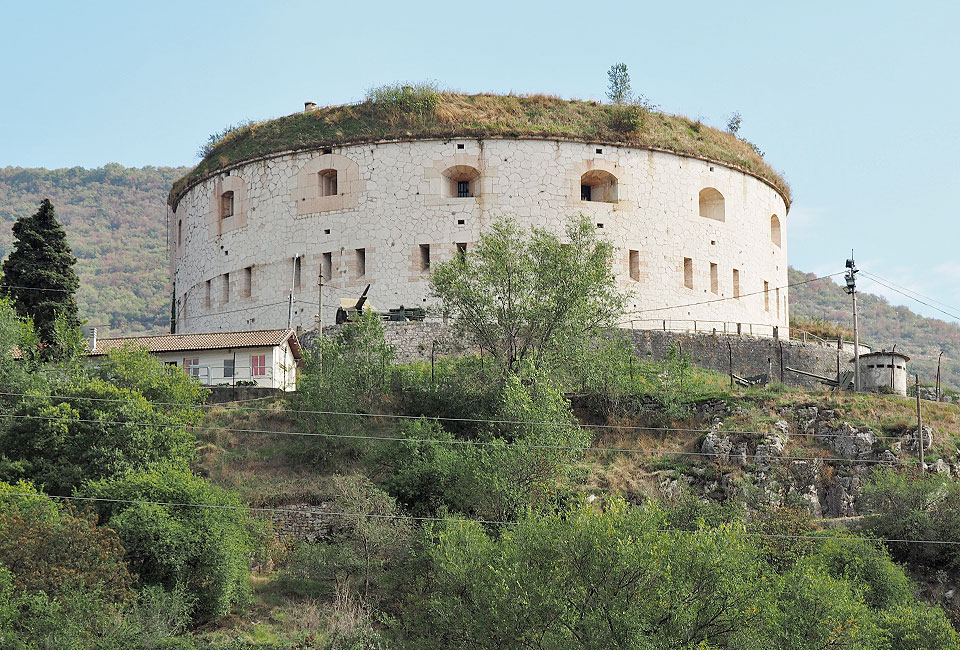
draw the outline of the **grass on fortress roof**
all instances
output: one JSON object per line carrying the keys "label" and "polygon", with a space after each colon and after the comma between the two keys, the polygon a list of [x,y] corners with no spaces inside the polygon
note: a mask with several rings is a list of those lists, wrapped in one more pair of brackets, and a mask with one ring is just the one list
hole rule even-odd
{"label": "grass on fortress roof", "polygon": [[364,102],[355,105],[333,106],[262,122],[231,127],[214,136],[202,150],[204,157],[197,167],[173,185],[169,201],[175,206],[183,192],[194,182],[236,163],[277,152],[382,140],[469,137],[531,137],[651,147],[704,158],[751,172],[775,186],[789,203],[789,188],[785,180],[767,164],[750,143],[689,118],[661,113],[641,105],[619,106],[540,95],[469,95],[440,91],[429,85],[385,86],[371,90]]}

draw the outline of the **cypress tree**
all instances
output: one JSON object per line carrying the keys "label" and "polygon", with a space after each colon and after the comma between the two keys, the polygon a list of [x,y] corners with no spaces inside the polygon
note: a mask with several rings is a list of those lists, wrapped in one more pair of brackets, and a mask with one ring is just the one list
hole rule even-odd
{"label": "cypress tree", "polygon": [[73,267],[76,261],[67,242],[66,234],[54,214],[54,205],[44,198],[37,213],[29,217],[20,217],[13,226],[14,243],[12,251],[2,265],[3,281],[0,292],[11,299],[19,315],[32,317],[41,342],[46,346],[55,346],[55,323],[57,316],[62,316],[69,327],[78,328],[80,324],[75,296],[79,281]]}

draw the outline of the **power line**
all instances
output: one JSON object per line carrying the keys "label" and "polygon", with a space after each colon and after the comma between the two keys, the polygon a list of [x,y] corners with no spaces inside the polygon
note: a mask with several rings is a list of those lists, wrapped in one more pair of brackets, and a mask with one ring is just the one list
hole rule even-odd
{"label": "power line", "polygon": [[[529,426],[552,426],[556,427],[646,431],[659,432],[707,433],[714,431],[719,434],[768,435],[775,432],[767,431],[729,430],[706,428],[650,427],[634,425],[621,425],[566,422],[532,421],[476,418],[461,418],[437,416],[360,412],[290,409],[181,403],[82,396],[4,392],[0,392],[0,396],[19,397],[34,397],[67,401],[78,400],[113,403],[136,404],[148,404],[154,406],[177,406],[192,409],[218,409],[263,412],[278,414],[315,415],[324,416],[377,418],[407,420],[418,420],[423,419],[466,424],[487,424]],[[903,436],[880,436],[874,435],[878,439],[899,439]],[[840,433],[816,437],[841,437]],[[808,435],[803,432],[795,435]],[[36,417],[34,416],[16,416],[20,417]],[[189,425],[171,425],[175,426],[191,426]],[[212,427],[223,430],[221,427]]]}
{"label": "power line", "polygon": [[842,271],[836,273],[772,288],[749,293],[742,293],[736,296],[731,296],[718,298],[692,303],[665,307],[651,308],[631,311],[627,314],[635,314],[662,311],[672,309],[677,309],[730,300],[738,300],[747,297],[767,293],[772,290],[788,288],[830,278],[845,273]]}
{"label": "power line", "polygon": [[955,311],[960,312],[960,308],[944,303],[936,299],[904,286],[897,284],[894,282],[876,275],[871,272],[861,270],[862,273],[878,280],[881,280],[901,289],[936,303],[948,309]]}
{"label": "power line", "polygon": [[882,281],[875,275],[864,272],[868,279],[908,298],[948,316],[960,322],[960,316],[946,311],[913,296]]}
{"label": "power line", "polygon": [[[718,458],[724,454],[713,452],[702,452],[614,447],[599,447],[575,445],[534,444],[456,439],[414,438],[402,436],[374,436],[355,434],[337,434],[317,432],[288,432],[272,430],[242,429],[234,429],[211,426],[193,428],[247,433],[343,439],[372,440],[390,442],[411,442],[506,448],[591,452],[628,453],[652,456],[686,456]],[[101,420],[93,419],[23,415],[0,414],[1,418],[84,423],[137,426],[148,426],[161,428],[182,427],[186,425]],[[894,464],[898,462],[889,460],[814,456],[771,456],[770,460],[800,461],[817,460],[825,462],[879,464]]]}
{"label": "power line", "polygon": [[[218,504],[199,504],[183,502],[157,501],[138,499],[123,499],[96,497],[54,495],[40,493],[0,492],[0,497],[45,498],[49,500],[80,501],[134,505],[152,505],[189,508],[288,514],[303,514],[303,510],[288,508],[245,506]],[[353,518],[363,518],[387,520],[402,520],[426,522],[440,522],[466,524],[503,525],[516,525],[523,522],[516,520],[493,520],[466,518],[432,517],[397,514],[360,513],[316,509],[308,511],[313,514]],[[826,535],[799,535],[755,532],[742,530],[737,533],[747,536],[760,538],[862,542],[876,541],[890,543],[934,544],[952,546],[960,545],[960,541],[921,539],[842,537]],[[689,534],[708,531],[693,531],[677,529],[657,529],[653,532],[664,534]]]}

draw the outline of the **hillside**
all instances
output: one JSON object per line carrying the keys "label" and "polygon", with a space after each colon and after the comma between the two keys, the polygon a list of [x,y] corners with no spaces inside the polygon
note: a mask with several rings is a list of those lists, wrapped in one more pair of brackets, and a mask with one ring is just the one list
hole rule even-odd
{"label": "hillside", "polygon": [[[960,325],[918,315],[905,306],[891,305],[885,298],[866,292],[859,292],[858,304],[860,315],[861,340],[876,349],[896,347],[911,358],[910,367],[912,373],[919,373],[922,384],[931,384],[935,381],[938,355],[943,352],[942,369],[944,385],[955,388],[960,387]],[[791,320],[818,318],[848,328],[852,327],[851,300],[841,287],[830,279],[790,287]],[[792,285],[817,276],[790,268],[789,281]]]}
{"label": "hillside", "polygon": [[49,198],[54,204],[57,216],[66,229],[72,249],[78,260],[77,270],[81,284],[78,299],[81,317],[98,327],[102,334],[125,334],[166,331],[169,323],[169,293],[167,289],[165,199],[172,183],[189,168],[154,167],[128,168],[114,163],[90,170],[78,167],[54,170],[7,167],[0,170],[0,256],[7,256],[13,239],[10,227],[18,217],[35,213],[42,198]]}

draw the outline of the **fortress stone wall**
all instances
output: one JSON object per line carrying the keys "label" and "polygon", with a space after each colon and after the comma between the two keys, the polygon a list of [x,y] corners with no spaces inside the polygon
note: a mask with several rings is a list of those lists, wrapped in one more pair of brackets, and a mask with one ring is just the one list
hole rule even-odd
{"label": "fortress stone wall", "polygon": [[198,332],[263,329],[287,326],[290,294],[294,296],[292,326],[314,328],[318,309],[318,275],[325,276],[323,295],[324,324],[332,323],[340,298],[356,298],[370,283],[369,301],[378,308],[427,306],[430,267],[474,246],[484,228],[501,216],[514,216],[523,227],[543,227],[561,233],[566,218],[583,212],[616,247],[615,273],[621,286],[634,292],[629,307],[635,328],[660,328],[662,320],[753,324],[755,333],[788,335],[787,255],[785,200],[775,189],[755,176],[709,161],[641,148],[534,139],[451,139],[370,143],[272,155],[231,167],[188,188],[169,215],[177,332]]}

